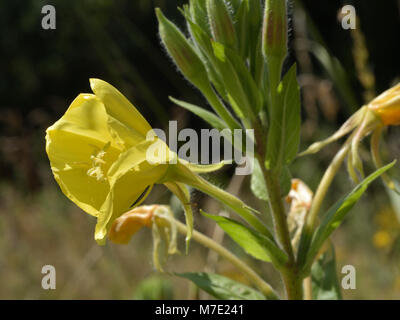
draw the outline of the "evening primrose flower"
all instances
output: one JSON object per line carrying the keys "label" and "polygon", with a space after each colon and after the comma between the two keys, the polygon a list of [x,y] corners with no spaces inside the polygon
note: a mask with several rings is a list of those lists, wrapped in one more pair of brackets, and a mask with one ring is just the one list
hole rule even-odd
{"label": "evening primrose flower", "polygon": [[46,149],[53,174],[64,194],[87,213],[97,218],[95,233],[95,239],[99,244],[103,244],[113,222],[123,214],[140,205],[150,192],[154,184],[164,184],[179,197],[184,206],[188,228],[187,242],[189,241],[193,226],[193,220],[189,194],[186,185],[192,186],[214,197],[231,208],[259,229],[266,227],[252,214],[252,210],[241,201],[228,193],[210,184],[195,173],[211,172],[221,168],[224,163],[203,166],[189,163],[177,157],[162,140],[157,137],[149,124],[139,112],[116,88],[104,81],[97,79],[91,79],[90,84],[94,94],[80,94],[72,103],[64,115],[46,131]]}
{"label": "evening primrose flower", "polygon": [[[359,175],[364,176],[363,165],[358,153],[359,145],[363,138],[371,134],[371,154],[376,167],[382,167],[383,164],[380,156],[379,147],[383,129],[389,126],[395,126],[400,125],[400,83],[381,94],[368,104],[359,109],[354,115],[347,120],[339,130],[330,137],[322,141],[313,144],[299,156],[316,153],[330,143],[339,139],[346,135],[351,133],[344,146],[349,148],[347,163],[348,172],[353,180],[358,183],[359,181]],[[393,182],[387,174],[383,174],[382,178],[388,187],[394,190],[395,186]]]}
{"label": "evening primrose flower", "polygon": [[381,120],[384,125],[400,125],[400,83],[392,88],[386,91],[376,98],[368,105],[369,109],[373,111]]}

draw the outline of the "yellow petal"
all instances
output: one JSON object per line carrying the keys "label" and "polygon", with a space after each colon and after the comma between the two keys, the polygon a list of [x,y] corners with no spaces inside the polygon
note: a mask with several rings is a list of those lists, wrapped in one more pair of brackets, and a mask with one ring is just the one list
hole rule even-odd
{"label": "yellow petal", "polygon": [[397,85],[387,90],[383,93],[374,99],[368,106],[372,110],[377,114],[385,125],[400,125],[400,82]]}
{"label": "yellow petal", "polygon": [[109,169],[108,174],[110,185],[110,192],[100,211],[96,227],[95,238],[99,243],[103,242],[113,221],[125,212],[127,212],[136,201],[146,191],[148,187],[158,182],[165,174],[168,166],[167,164],[155,165],[150,164],[146,158],[146,151],[152,142],[146,141],[136,146],[131,148],[122,154]]}
{"label": "yellow petal", "polygon": [[[63,117],[47,130],[46,141],[46,149],[54,176],[65,195],[85,211],[92,215],[97,216],[109,190],[109,184],[106,178],[106,173],[110,166],[118,157],[119,151],[115,146],[110,144],[111,137],[108,131],[107,116],[104,106],[94,95],[79,95],[73,102]],[[91,170],[95,173],[91,176],[87,173]],[[108,145],[107,151],[103,149]]]}
{"label": "yellow petal", "polygon": [[110,230],[108,238],[113,242],[117,244],[127,244],[135,233],[145,226],[147,227],[151,227],[153,220],[154,212],[158,207],[156,204],[151,206],[143,206],[135,208],[124,214],[113,222],[112,226]]}
{"label": "yellow petal", "polygon": [[95,94],[104,104],[108,114],[119,121],[127,127],[132,129],[143,135],[145,137],[148,131],[152,129],[151,127],[145,119],[133,105],[114,87],[106,82],[102,80],[96,79],[90,79],[90,84],[92,89]]}

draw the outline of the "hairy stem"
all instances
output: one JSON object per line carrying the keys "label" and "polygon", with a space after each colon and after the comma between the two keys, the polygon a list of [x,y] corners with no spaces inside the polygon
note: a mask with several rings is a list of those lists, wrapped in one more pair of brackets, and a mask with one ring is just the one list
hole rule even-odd
{"label": "hairy stem", "polygon": [[290,268],[287,268],[286,272],[283,272],[282,275],[287,295],[287,299],[290,300],[302,300],[303,298],[303,283],[302,277],[298,274],[296,265]]}
{"label": "hairy stem", "polygon": [[284,207],[279,180],[279,176],[275,173],[267,169],[264,164],[265,154],[264,134],[260,126],[255,126],[255,131],[257,147],[257,159],[260,165],[266,185],[269,199],[269,203],[273,218],[275,233],[277,239],[288,256],[288,262],[284,269],[281,273],[286,290],[287,298],[291,300],[301,300],[303,296],[302,283],[302,279],[298,275],[297,268],[290,237],[286,214]]}

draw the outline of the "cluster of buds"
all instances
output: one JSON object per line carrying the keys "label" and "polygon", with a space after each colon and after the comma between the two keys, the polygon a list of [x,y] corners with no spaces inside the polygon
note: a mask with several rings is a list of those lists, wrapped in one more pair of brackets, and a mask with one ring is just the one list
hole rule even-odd
{"label": "cluster of buds", "polygon": [[[184,5],[181,9],[188,26],[189,38],[185,37],[183,32],[162,14],[161,9],[156,9],[161,40],[172,59],[186,79],[199,89],[227,128],[238,128],[242,125],[246,126],[246,121],[255,119],[260,112],[268,113],[266,109],[270,98],[269,89],[275,90],[279,84],[283,60],[287,54],[287,25],[286,0],[266,0],[264,12],[261,0],[191,0],[188,5]],[[243,122],[238,123],[232,112]],[[187,104],[181,103],[182,107],[187,108]]]}
{"label": "cluster of buds", "polygon": [[[386,91],[374,99],[368,104],[359,109],[354,115],[347,120],[339,130],[330,137],[322,141],[314,143],[305,151],[300,155],[312,154],[317,152],[330,143],[335,141],[343,137],[348,134],[350,135],[343,147],[349,149],[347,164],[349,174],[355,182],[359,182],[359,177],[364,175],[362,162],[359,155],[358,151],[360,143],[365,137],[371,134],[371,152],[372,158],[376,167],[382,167],[382,162],[379,150],[383,129],[389,126],[396,126],[400,125],[400,83]],[[389,189],[395,190],[395,185],[386,173],[381,176]]]}

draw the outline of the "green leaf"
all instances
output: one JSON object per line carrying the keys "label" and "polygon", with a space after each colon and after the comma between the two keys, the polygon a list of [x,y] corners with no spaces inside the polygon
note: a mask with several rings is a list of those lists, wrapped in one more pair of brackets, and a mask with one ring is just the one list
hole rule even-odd
{"label": "green leaf", "polygon": [[336,266],[335,251],[332,245],[331,248],[321,255],[321,257],[313,264],[311,272],[312,286],[312,292],[313,300],[342,300],[341,290],[337,276]]}
{"label": "green leaf", "polygon": [[[242,119],[245,119],[254,117],[253,107],[249,98],[248,94],[252,95],[253,93],[251,82],[246,81],[252,77],[247,69],[248,76],[243,75],[246,73],[244,63],[240,58],[232,60],[234,56],[233,51],[218,42],[212,42],[214,58],[211,57],[213,66],[219,74],[227,94],[228,101],[238,117]],[[242,86],[245,81],[249,85]],[[239,75],[238,69],[241,71]],[[256,108],[258,104],[253,106]]]}
{"label": "green leaf", "polygon": [[[238,10],[239,11],[241,4],[241,3],[243,0],[229,0],[227,1],[226,1],[233,15],[237,14]],[[245,1],[247,0],[244,0]]]}
{"label": "green leaf", "polygon": [[268,201],[269,199],[268,193],[264,177],[258,160],[256,159],[255,158],[253,172],[251,176],[251,189],[254,195],[261,200]]}
{"label": "green leaf", "polygon": [[205,64],[209,79],[212,83],[217,91],[226,102],[228,100],[226,92],[220,76],[216,70],[213,62],[215,58],[213,48],[211,42],[211,36],[206,33],[205,31],[192,21],[188,15],[184,13],[184,16],[187,21],[189,30],[196,47],[198,48],[199,54]]}
{"label": "green leaf", "polygon": [[296,77],[296,65],[293,65],[284,78],[278,88],[278,95],[276,105],[272,106],[270,112],[271,116],[269,134],[267,146],[267,164],[269,168],[279,170],[285,165],[288,165],[296,156],[299,148],[300,138],[301,113],[300,106],[300,92]]}
{"label": "green leaf", "polygon": [[262,5],[260,0],[248,0],[249,12],[249,18],[250,30],[249,35],[251,46],[255,48],[257,47],[258,39],[261,30],[263,17],[263,10]]}
{"label": "green leaf", "polygon": [[223,276],[217,274],[200,272],[198,273],[186,273],[176,274],[177,276],[188,279],[197,285],[201,289],[218,299],[225,300],[266,300],[265,296],[259,292],[245,285]]}
{"label": "green leaf", "polygon": [[[395,191],[387,187],[386,186],[386,190],[388,194],[393,208],[400,223],[400,195]],[[393,182],[395,186],[396,190],[400,190],[400,185],[399,181],[393,179]]]}
{"label": "green leaf", "polygon": [[249,105],[248,109],[257,114],[261,109],[263,101],[263,97],[256,83],[253,78],[253,77],[244,60],[233,50],[226,48],[226,56],[231,63],[234,67],[239,78],[242,86],[246,94]]}
{"label": "green leaf", "polygon": [[156,275],[145,279],[138,284],[135,290],[133,298],[135,300],[173,300],[174,297],[172,284],[170,280],[160,276]]}
{"label": "green leaf", "polygon": [[311,243],[310,249],[308,252],[305,267],[305,271],[309,268],[318,252],[324,243],[334,231],[343,221],[346,215],[354,206],[367,189],[370,184],[386,171],[393,167],[396,161],[393,162],[377,170],[365,179],[348,195],[332,206],[324,216],[320,225],[314,234]]}
{"label": "green leaf", "polygon": [[193,104],[188,103],[180,100],[178,100],[172,97],[169,97],[170,100],[179,106],[193,113],[205,121],[213,127],[219,130],[223,130],[223,129],[227,128],[227,126],[225,122],[213,113]]}
{"label": "green leaf", "polygon": [[284,166],[282,172],[281,171],[280,181],[281,193],[282,197],[286,197],[289,193],[291,189],[292,181],[292,176],[288,166]]}
{"label": "green leaf", "polygon": [[239,51],[242,58],[246,58],[249,50],[249,38],[250,40],[249,33],[249,5],[248,0],[245,0],[241,2],[236,14],[235,19],[236,34],[238,35],[238,41]]}
{"label": "green leaf", "polygon": [[286,263],[287,259],[286,255],[273,241],[257,231],[253,230],[234,220],[225,217],[212,215],[207,214],[201,211],[203,215],[217,222],[218,225],[240,246],[250,255],[260,260],[273,263],[277,267],[281,266]]}
{"label": "green leaf", "polygon": [[189,11],[192,21],[201,28],[207,33],[207,35],[211,36],[211,32],[208,21],[208,18],[206,6],[206,1],[204,0],[190,0],[189,9]]}
{"label": "green leaf", "polygon": [[[268,193],[264,177],[263,176],[259,163],[255,158],[253,172],[251,178],[251,189],[254,195],[261,200],[268,201],[269,199]],[[291,181],[292,177],[289,168],[285,165],[280,176],[280,182],[282,197],[286,196],[289,192],[291,187]]]}

